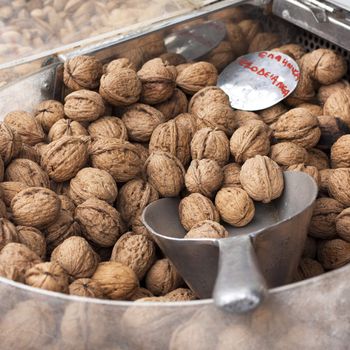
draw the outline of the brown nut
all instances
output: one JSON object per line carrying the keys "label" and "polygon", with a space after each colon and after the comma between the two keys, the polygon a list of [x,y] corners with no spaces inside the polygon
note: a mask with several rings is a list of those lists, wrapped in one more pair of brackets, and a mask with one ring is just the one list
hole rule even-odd
{"label": "brown nut", "polygon": [[305,163],[301,163],[299,164],[295,164],[290,166],[285,169],[288,171],[298,171],[303,172],[311,176],[315,181],[318,187],[320,183],[320,181],[319,172],[317,168],[313,166],[309,166],[304,164]]}
{"label": "brown nut", "polygon": [[218,211],[211,200],[201,194],[197,193],[194,193],[182,199],[179,205],[179,215],[182,226],[188,231],[190,231],[194,225],[205,220],[209,220],[219,222],[220,220],[220,216]]}
{"label": "brown nut", "polygon": [[56,292],[67,293],[68,291],[68,276],[61,266],[54,262],[47,262],[43,263],[40,263],[32,267],[26,271],[25,276],[25,283],[33,287],[44,289]]}
{"label": "brown nut", "polygon": [[186,58],[180,54],[175,53],[171,52],[166,52],[168,53],[163,53],[160,57],[165,65],[167,66],[172,65],[172,66],[176,66],[180,64],[186,63]]}
{"label": "brown nut", "polygon": [[339,237],[348,242],[350,242],[350,208],[345,208],[347,209],[342,210],[335,220],[336,229],[336,233],[337,233]]}
{"label": "brown nut", "polygon": [[14,243],[20,242],[21,243],[19,239],[19,235],[16,228],[10,221],[5,218],[0,218],[0,250],[4,248],[3,247],[9,243],[13,242]]}
{"label": "brown nut", "polygon": [[289,110],[281,103],[279,103],[275,105],[266,109],[259,111],[258,110],[258,114],[263,121],[267,124],[271,124],[277,121],[279,118],[281,116]]}
{"label": "brown nut", "polygon": [[136,289],[136,290],[133,294],[129,299],[131,300],[129,301],[134,301],[139,300],[145,298],[150,298],[154,297],[152,293],[148,290],[145,288],[140,287]]}
{"label": "brown nut", "polygon": [[276,51],[284,53],[290,56],[294,59],[297,60],[301,59],[302,56],[305,55],[306,52],[303,46],[296,44],[290,43],[292,44],[286,44],[272,50],[272,51]]}
{"label": "brown nut", "polygon": [[193,114],[187,113],[181,113],[174,119],[177,125],[182,128],[187,129],[190,134],[190,137],[192,140],[193,136],[197,130],[197,123],[196,118]]}
{"label": "brown nut", "polygon": [[145,279],[145,284],[147,289],[155,296],[164,295],[178,288],[183,282],[181,277],[175,268],[168,259],[160,259],[162,260],[157,260],[148,272]]}
{"label": "brown nut", "polygon": [[247,19],[239,22],[238,25],[243,33],[243,37],[250,43],[254,38],[257,34],[263,31],[262,25],[261,25],[260,21],[251,19]]}
{"label": "brown nut", "polygon": [[89,277],[93,275],[97,267],[99,262],[99,258],[97,254],[93,251],[91,247],[85,239],[81,237],[74,236],[66,239],[66,240],[53,250],[51,257],[51,262],[56,262],[72,277],[76,279],[78,278]]}
{"label": "brown nut", "polygon": [[233,226],[237,227],[241,227],[247,225],[253,218],[255,213],[255,209],[254,204],[250,197],[248,196],[247,192],[240,188],[236,187],[226,187],[219,190],[215,198],[215,203],[216,207],[219,212],[222,219],[223,220]]}
{"label": "brown nut", "polygon": [[152,134],[156,127],[167,120],[162,113],[156,109],[150,106],[140,103],[136,103],[126,109],[121,118],[127,130],[128,135],[130,140],[135,141],[142,142],[146,142],[150,140]]}
{"label": "brown nut", "polygon": [[94,168],[87,167],[82,169],[77,173],[75,177],[70,180],[69,197],[74,201],[75,205],[79,205],[89,198],[94,197],[105,201],[109,203],[109,204],[113,204],[117,197],[118,189],[116,184],[112,176],[106,171]]}
{"label": "brown nut", "polygon": [[10,126],[5,123],[0,123],[0,153],[1,157],[5,164],[8,164],[12,159],[18,155],[21,150],[22,146],[21,136],[15,131],[10,128]]}
{"label": "brown nut", "polygon": [[137,149],[134,145],[126,141],[110,138],[99,139],[92,144],[90,151],[91,162],[93,167],[109,172],[113,177],[116,182],[125,182],[137,177],[141,172],[142,162]]}
{"label": "brown nut", "polygon": [[318,247],[317,257],[319,261],[326,270],[331,270],[336,269],[350,262],[350,243],[345,241],[341,239],[333,239],[321,243]]}
{"label": "brown nut", "polygon": [[37,146],[30,146],[26,144],[22,143],[22,146],[20,151],[17,156],[17,158],[26,159],[28,159],[39,164],[40,164],[40,155],[36,148],[35,147]]}
{"label": "brown nut", "polygon": [[38,187],[30,187],[19,192],[11,201],[11,208],[13,216],[13,220],[16,224],[26,226],[32,226],[39,229],[48,225],[55,221],[58,217],[60,211],[61,203],[56,193],[46,188]]}
{"label": "brown nut", "polygon": [[142,280],[145,275],[149,269],[152,265],[156,257],[155,244],[150,240],[146,237],[142,235],[135,235],[131,233],[126,233],[120,237],[114,246],[110,260],[115,261],[121,263],[126,266],[130,267],[136,274],[139,280]]}
{"label": "brown nut", "polygon": [[204,158],[216,160],[220,166],[224,166],[228,161],[230,156],[230,152],[229,141],[224,131],[218,128],[213,129],[209,128],[204,128],[197,131],[194,135],[191,142],[191,153],[192,159],[204,159]]}
{"label": "brown nut", "polygon": [[71,119],[60,119],[52,126],[48,134],[48,138],[50,142],[55,141],[65,136],[76,136],[74,137],[83,136],[88,136],[88,132],[87,131],[79,122],[70,120]]}
{"label": "brown nut", "polygon": [[75,205],[71,198],[66,195],[59,195],[59,197],[61,201],[61,210],[66,212],[72,216],[74,216],[75,209]]}
{"label": "brown nut", "polygon": [[64,113],[71,119],[80,122],[93,121],[97,119],[103,115],[105,111],[105,107],[104,102],[101,96],[97,93],[93,91],[87,90],[80,90],[69,94],[65,98],[64,109]]}
{"label": "brown nut", "polygon": [[[221,41],[221,43],[216,47],[209,52],[205,57],[205,61],[206,61],[214,65],[216,69],[220,72],[230,63],[236,58],[232,45],[232,42],[228,41]],[[237,45],[233,48],[237,49]]]}
{"label": "brown nut", "polygon": [[200,193],[208,197],[212,197],[212,196],[220,187],[223,181],[223,171],[216,161],[211,159],[204,159],[198,160],[194,159],[191,163],[187,170],[185,177],[185,183],[186,187],[190,193]]}
{"label": "brown nut", "polygon": [[336,92],[340,91],[344,91],[349,94],[350,92],[350,83],[346,80],[342,80],[335,83],[328,85],[324,85],[319,88],[317,96],[318,100],[321,105],[324,105],[329,96]]}
{"label": "brown nut", "polygon": [[173,95],[167,100],[161,103],[154,105],[153,107],[160,111],[164,116],[166,120],[167,121],[173,118],[182,113],[186,113],[187,111],[188,101],[186,96],[181,90],[176,88],[174,91]]}
{"label": "brown nut", "polygon": [[135,71],[137,71],[137,68],[135,64],[128,58],[119,58],[114,60],[113,60],[103,66],[103,73],[107,73],[107,74],[114,71],[118,71],[121,69],[131,69]]}
{"label": "brown nut", "polygon": [[330,167],[330,162],[327,154],[320,150],[316,148],[312,148],[308,150],[308,157],[306,163],[306,165],[314,166],[315,167],[319,170],[326,169]]}
{"label": "brown nut", "polygon": [[328,194],[328,188],[329,178],[333,170],[331,169],[323,169],[319,171],[319,180],[320,178],[319,188],[321,192]]}
{"label": "brown nut", "polygon": [[37,120],[29,113],[24,111],[14,111],[7,114],[4,119],[4,122],[12,129],[21,137],[22,141],[30,145],[34,145],[45,140],[45,134],[41,126]]}
{"label": "brown nut", "polygon": [[198,299],[194,292],[187,288],[178,288],[164,295],[163,300],[164,301],[169,301],[173,302],[180,301],[189,301]]}
{"label": "brown nut", "polygon": [[332,171],[329,177],[328,184],[328,190],[331,196],[346,206],[350,206],[350,193],[348,190],[350,187],[350,168],[337,168]]}
{"label": "brown nut", "polygon": [[226,30],[226,37],[228,41],[231,45],[234,57],[235,58],[239,57],[247,53],[249,43],[244,36],[244,33],[239,25],[232,22],[230,22],[225,24]]}
{"label": "brown nut", "polygon": [[115,138],[124,140],[128,139],[127,129],[126,128],[123,121],[119,118],[112,116],[105,116],[89,124],[88,129],[89,135],[93,138]]}
{"label": "brown nut", "polygon": [[277,164],[282,165],[288,166],[300,163],[305,163],[308,159],[308,154],[306,150],[302,147],[292,142],[282,142],[275,145],[271,146],[270,158],[276,162]]}
{"label": "brown nut", "polygon": [[91,279],[99,283],[102,289],[104,295],[112,299],[116,300],[123,299],[127,299],[132,296],[132,295],[139,286],[139,283],[136,275],[132,269],[118,262],[111,261],[109,262],[103,262],[99,264],[95,272]]}
{"label": "brown nut", "polygon": [[147,178],[149,183],[158,191],[161,196],[166,197],[174,197],[178,196],[184,185],[184,181],[185,171],[183,166],[179,160],[174,156],[167,152],[160,151],[156,151],[151,154],[146,162],[144,167]]}
{"label": "brown nut", "polygon": [[222,187],[241,187],[240,179],[239,177],[241,168],[239,164],[235,163],[229,163],[223,167],[223,173],[224,177],[222,185]]}
{"label": "brown nut", "polygon": [[224,227],[217,222],[209,220],[205,220],[200,222],[199,222],[193,226],[192,226],[191,230],[183,237],[186,239],[209,238],[214,239],[216,239],[224,238],[228,237],[228,233]]}
{"label": "brown nut", "polygon": [[44,235],[37,229],[33,227],[23,226],[17,226],[16,228],[18,235],[18,242],[24,244],[41,258],[44,259],[46,254],[46,241]]}
{"label": "brown nut", "polygon": [[297,271],[294,276],[294,281],[299,281],[317,276],[322,274],[325,272],[321,264],[317,261],[313,259],[309,258],[304,258],[300,260]]}
{"label": "brown nut", "polygon": [[315,104],[309,103],[303,103],[299,105],[298,108],[303,108],[307,110],[313,115],[316,117],[321,116],[323,113],[323,108],[320,106]]}
{"label": "brown nut", "polygon": [[86,238],[103,247],[108,247],[113,246],[122,232],[123,228],[122,220],[118,211],[106,202],[96,198],[91,198],[76,207],[75,216],[76,221],[81,225],[82,233]]}
{"label": "brown nut", "polygon": [[99,81],[101,77],[102,73],[102,63],[92,56],[78,56],[67,60],[64,64],[64,69],[63,80],[65,85],[72,90],[91,89],[96,89],[99,85]]}
{"label": "brown nut", "polygon": [[3,193],[2,198],[4,202],[7,207],[10,207],[12,199],[13,199],[16,194],[17,194],[21,191],[29,187],[29,186],[21,182],[15,182],[9,181],[11,182],[4,182],[0,183],[1,192]]}
{"label": "brown nut", "polygon": [[[239,110],[235,110],[233,116],[235,121],[237,125],[237,127],[241,127],[244,126],[252,121],[261,121],[263,126],[264,124],[258,114],[257,114],[253,112]],[[264,127],[266,128],[266,124]]]}
{"label": "brown nut", "polygon": [[280,36],[277,34],[265,32],[259,32],[261,33],[257,33],[251,41],[248,50],[249,53],[257,52],[262,51],[269,50],[278,46],[281,40]]}
{"label": "brown nut", "polygon": [[52,100],[45,100],[36,106],[34,115],[36,119],[42,127],[45,132],[48,132],[53,125],[55,123],[60,119],[64,118],[64,108],[62,103],[58,101]]}
{"label": "brown nut", "polygon": [[350,167],[350,135],[343,135],[334,143],[331,149],[331,160],[332,168],[346,168]]}
{"label": "brown nut", "polygon": [[350,126],[350,93],[343,90],[339,90],[330,95],[325,102],[323,109],[323,113],[324,115],[337,117],[344,121],[349,128]]}
{"label": "brown nut", "polygon": [[69,285],[69,294],[71,295],[75,295],[84,297],[97,298],[103,298],[103,292],[102,288],[98,282],[93,280],[89,278],[82,278],[76,280]]}

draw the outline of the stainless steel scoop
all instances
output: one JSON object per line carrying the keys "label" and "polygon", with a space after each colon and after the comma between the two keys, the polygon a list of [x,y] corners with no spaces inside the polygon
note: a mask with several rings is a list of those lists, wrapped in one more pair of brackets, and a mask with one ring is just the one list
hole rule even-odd
{"label": "stainless steel scoop", "polygon": [[268,288],[279,286],[290,282],[293,274],[298,264],[304,245],[315,199],[318,191],[315,181],[307,174],[300,172],[284,172],[285,187],[282,196],[278,199],[269,204],[256,203],[256,212],[253,221],[248,225],[242,228],[236,228],[229,225],[224,225],[231,236],[224,239],[182,239],[186,233],[179,220],[178,211],[180,199],[176,198],[163,198],[148,205],[143,212],[142,220],[147,229],[151,232],[164,254],[170,259],[189,286],[202,298],[208,298],[213,295],[216,305],[229,311],[238,312],[245,312],[257,307],[264,297]]}

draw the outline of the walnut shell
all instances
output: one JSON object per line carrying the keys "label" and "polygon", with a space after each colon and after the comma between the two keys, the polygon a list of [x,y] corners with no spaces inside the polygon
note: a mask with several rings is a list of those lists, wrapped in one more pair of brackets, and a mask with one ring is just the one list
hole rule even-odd
{"label": "walnut shell", "polygon": [[97,93],[93,91],[87,90],[80,90],[69,94],[65,98],[64,109],[64,113],[71,119],[80,122],[93,121],[104,115],[105,107],[104,102],[101,96]]}
{"label": "walnut shell", "polygon": [[127,299],[132,296],[132,295],[139,286],[139,283],[136,275],[132,269],[118,262],[111,261],[109,262],[103,262],[99,264],[95,272],[92,277],[92,280],[97,281],[100,285],[103,291],[103,294],[111,299],[117,300],[122,299]]}
{"label": "walnut shell", "polygon": [[65,85],[72,90],[90,89],[94,89],[98,87],[99,83],[102,73],[102,63],[92,56],[78,56],[67,60],[64,64],[64,69],[63,80]]}
{"label": "walnut shell", "polygon": [[8,182],[4,182],[0,183],[1,192],[3,193],[2,198],[4,202],[7,207],[10,207],[12,199],[13,199],[15,195],[19,193],[21,191],[29,187],[29,186],[21,182],[14,182],[10,181]]}
{"label": "walnut shell", "polygon": [[223,181],[223,170],[215,160],[209,159],[204,159],[198,160],[194,159],[191,163],[187,170],[185,177],[185,183],[186,187],[190,193],[200,193],[208,197],[212,197],[212,196],[220,187]]}
{"label": "walnut shell", "polygon": [[209,128],[204,128],[197,131],[194,135],[191,142],[191,153],[192,159],[202,159],[204,158],[216,160],[220,166],[224,166],[228,162],[230,155],[230,148],[229,141],[224,131],[218,128],[213,129]]}
{"label": "walnut shell", "polygon": [[135,146],[138,153],[140,157],[142,166],[143,166],[146,161],[148,158],[150,154],[150,152],[148,148],[148,144],[146,142],[145,144],[141,143],[135,143],[134,141],[133,145]]}
{"label": "walnut shell", "polygon": [[45,140],[45,134],[41,126],[38,122],[30,113],[23,111],[14,111],[7,114],[4,119],[4,122],[12,129],[21,137],[22,141],[30,145],[34,145]]}
{"label": "walnut shell", "polygon": [[347,209],[342,210],[339,215],[335,218],[336,232],[340,238],[348,242],[350,242],[350,214],[350,208],[345,208]]}
{"label": "walnut shell", "polygon": [[301,163],[299,164],[295,164],[290,166],[285,170],[292,171],[298,171],[303,172],[311,176],[315,181],[316,183],[318,187],[320,183],[319,170],[314,166],[310,166],[303,164],[305,163]]}
{"label": "walnut shell", "polygon": [[0,276],[14,281],[21,282],[23,283],[23,280],[24,276],[20,274],[17,268],[12,266],[6,265],[0,265]]}
{"label": "walnut shell", "polygon": [[294,276],[294,281],[298,281],[314,277],[322,274],[325,272],[321,264],[317,261],[313,259],[309,258],[304,258],[302,259],[301,259],[296,273]]}
{"label": "walnut shell", "polygon": [[319,171],[319,177],[320,181],[319,186],[320,191],[325,193],[328,194],[328,188],[329,178],[333,170],[331,169],[323,169]]}
{"label": "walnut shell", "polygon": [[44,235],[37,229],[33,227],[23,226],[17,226],[16,228],[18,235],[18,242],[24,244],[41,258],[44,259],[46,254],[46,241]]}
{"label": "walnut shell", "polygon": [[194,292],[187,288],[178,288],[164,295],[163,300],[164,301],[169,301],[173,302],[180,301],[189,301],[198,299]]}
{"label": "walnut shell", "polygon": [[231,22],[230,23],[226,23],[225,28],[226,26],[226,37],[228,41],[231,45],[234,57],[236,58],[241,56],[247,53],[249,43],[246,39],[244,35],[244,33],[239,25]]}
{"label": "walnut shell", "polygon": [[5,174],[5,180],[11,182],[21,182],[31,187],[44,187],[49,188],[50,186],[49,178],[46,172],[36,163],[30,160],[26,159],[15,159],[7,166]]}
{"label": "walnut shell", "polygon": [[103,75],[101,79],[100,84],[99,92],[102,97],[108,102],[114,106],[127,106],[137,102],[140,97],[142,89],[142,84],[135,71],[131,69],[121,69],[117,71],[113,71]]}
{"label": "walnut shell", "polygon": [[0,201],[0,217],[7,219],[8,217],[7,208],[3,200],[1,198]]}
{"label": "walnut shell", "polygon": [[132,61],[128,58],[119,58],[111,61],[107,64],[103,73],[107,74],[112,72],[114,71],[118,71],[121,69],[131,69],[135,71],[136,72],[137,71],[137,67],[133,61]]}
{"label": "walnut shell", "polygon": [[291,44],[286,44],[272,50],[272,51],[276,51],[281,52],[290,56],[294,59],[296,60],[300,60],[302,56],[304,56],[306,52],[303,46],[297,44],[289,43]]}
{"label": "walnut shell", "polygon": [[288,111],[288,110],[282,103],[278,103],[278,104],[263,110],[257,112],[261,119],[267,124],[271,124],[277,121],[281,115],[282,115]]}
{"label": "walnut shell", "polygon": [[305,163],[308,159],[308,152],[302,147],[292,142],[282,142],[275,145],[271,146],[270,158],[278,164],[281,165],[288,166],[300,163]]}
{"label": "walnut shell", "polygon": [[171,52],[165,52],[167,53],[163,53],[160,57],[165,65],[167,66],[172,65],[172,66],[176,66],[180,64],[186,63],[186,58],[180,54],[175,53]]}
{"label": "walnut shell", "polygon": [[40,155],[35,146],[30,146],[26,144],[23,143],[20,151],[17,156],[17,158],[26,159],[28,159],[39,164],[40,164]]}
{"label": "walnut shell", "polygon": [[201,194],[197,193],[194,193],[182,199],[179,205],[179,213],[180,221],[183,227],[188,231],[190,231],[194,225],[205,220],[210,220],[218,222],[220,221],[220,217],[218,211],[211,200]]}
{"label": "walnut shell", "polygon": [[76,136],[74,137],[83,136],[87,136],[89,135],[87,131],[79,122],[70,120],[71,119],[60,119],[52,126],[48,134],[48,138],[50,142],[55,141],[65,136]]}
{"label": "walnut shell", "polygon": [[330,162],[328,157],[327,154],[320,150],[316,148],[312,148],[308,150],[308,158],[306,164],[311,166],[315,166],[318,170],[326,169],[330,167]]}
{"label": "walnut shell", "polygon": [[48,225],[55,221],[58,217],[60,211],[61,203],[59,197],[52,191],[46,188],[38,187],[30,187],[19,192],[11,201],[11,208],[13,216],[13,220],[17,225],[32,226],[39,229]]}
{"label": "walnut shell", "polygon": [[124,140],[128,139],[127,129],[126,128],[123,121],[119,118],[112,116],[105,116],[89,124],[88,129],[89,135],[93,138],[115,138]]}
{"label": "walnut shell", "polygon": [[257,33],[251,41],[249,45],[248,52],[250,53],[269,50],[273,48],[278,47],[281,40],[280,36],[277,34],[265,32],[259,32],[261,33]]}
{"label": "walnut shell", "polygon": [[264,127],[260,124],[254,124],[248,124],[237,129],[233,134],[230,140],[230,149],[231,153],[235,158],[235,162],[242,163],[248,159],[258,155],[264,156],[268,154],[270,150],[270,143],[269,136]]}
{"label": "walnut shell", "polygon": [[168,259],[160,259],[162,260],[157,260],[148,272],[145,279],[145,284],[147,289],[155,296],[164,295],[180,287],[183,282],[181,277],[175,268]]}
{"label": "walnut shell", "polygon": [[174,197],[178,196],[184,185],[184,181],[185,171],[183,166],[179,160],[174,156],[167,152],[160,151],[156,151],[151,154],[146,162],[144,167],[147,177],[149,183],[158,191],[161,196],[166,197]]}
{"label": "walnut shell", "polygon": [[106,202],[96,198],[91,198],[76,207],[75,216],[76,221],[81,225],[82,233],[86,238],[103,247],[112,247],[122,233],[123,225],[119,212]]}
{"label": "walnut shell", "polygon": [[309,228],[309,235],[316,238],[325,239],[330,239],[335,237],[337,233],[336,230],[336,217],[341,213],[345,206],[333,198],[324,198],[319,198],[316,200],[314,209]]}
{"label": "walnut shell", "polygon": [[349,152],[350,148],[350,135],[343,135],[334,143],[331,149],[331,160],[332,168],[346,168],[350,167],[350,156]]}
{"label": "walnut shell", "polygon": [[202,61],[203,62],[197,62],[192,64],[179,73],[176,79],[177,85],[186,93],[192,95],[207,86],[215,86],[217,82],[218,76],[217,70],[215,66],[210,63]]}
{"label": "walnut shell", "polygon": [[69,197],[74,201],[75,205],[79,205],[89,198],[94,197],[105,201],[109,203],[109,204],[113,204],[117,197],[118,189],[116,184],[112,176],[107,172],[103,170],[92,168],[87,167],[82,169],[77,173],[75,177],[70,180]]}
{"label": "walnut shell", "polygon": [[68,291],[68,276],[61,266],[55,262],[47,262],[43,263],[40,263],[32,267],[26,271],[25,276],[25,283],[33,287],[44,289],[56,292],[67,293]]}
{"label": "walnut shell", "polygon": [[[205,61],[206,61],[214,65],[218,72],[221,72],[228,64],[232,62],[235,58],[236,57],[232,46],[232,42],[228,41],[221,41],[221,43],[216,47],[209,52],[205,57]],[[236,49],[237,47],[238,46],[233,47]]]}
{"label": "walnut shell", "polygon": [[150,139],[149,146],[150,153],[158,150],[170,153],[179,159],[182,164],[185,165],[189,163],[191,157],[190,152],[191,131],[182,123],[178,121],[180,119],[174,119],[159,125],[155,128]]}
{"label": "walnut shell", "polygon": [[76,280],[69,285],[69,294],[71,295],[75,295],[84,297],[97,298],[103,298],[103,292],[102,288],[98,282],[93,280],[89,278],[82,278]]}
{"label": "walnut shell", "polygon": [[135,235],[131,233],[126,233],[120,237],[114,246],[110,260],[118,262],[124,265],[130,267],[134,271],[140,281],[145,275],[154,262],[156,255],[155,244],[150,240],[146,237],[142,235]]}
{"label": "walnut shell", "polygon": [[336,269],[350,262],[350,243],[347,242],[341,239],[332,239],[319,244],[318,249],[317,255],[319,261],[326,270],[331,270]]}
{"label": "walnut shell", "polygon": [[137,288],[133,295],[129,298],[131,300],[129,301],[134,301],[145,298],[149,298],[154,297],[152,293],[148,290],[145,288],[139,287],[141,288]]}
{"label": "walnut shell", "polygon": [[199,222],[193,226],[192,227],[190,231],[183,237],[186,239],[191,239],[204,238],[217,239],[224,238],[228,237],[228,233],[224,227],[217,222],[209,220],[206,220]]}
{"label": "walnut shell", "polygon": [[125,182],[137,177],[141,172],[142,162],[140,156],[136,147],[130,143],[126,141],[110,138],[98,139],[91,147],[90,152],[91,162],[93,167],[109,172],[113,177],[116,182]]}
{"label": "walnut shell", "polygon": [[42,155],[41,163],[43,168],[54,181],[61,182],[71,179],[77,174],[79,170],[85,166],[88,158],[88,144],[91,138],[87,137],[81,137],[65,136],[47,145]]}
{"label": "walnut shell", "polygon": [[336,92],[341,91],[345,91],[348,95],[350,92],[350,83],[346,80],[342,80],[332,84],[320,86],[320,87],[318,91],[317,98],[320,104],[324,105],[329,96]]}
{"label": "walnut shell", "polygon": [[247,14],[245,9],[241,7],[228,7],[226,8],[221,10],[217,12],[211,13],[209,16],[210,19],[215,20],[221,20],[225,22],[223,23],[234,22],[239,22],[244,19],[247,18]]}
{"label": "walnut shell", "polygon": [[263,31],[262,25],[261,25],[260,21],[251,19],[247,19],[239,22],[238,25],[240,28],[246,41],[249,43],[252,41],[257,34]]}
{"label": "walnut shell", "polygon": [[20,242],[18,233],[16,227],[10,221],[5,218],[0,218],[0,250],[4,248],[3,247],[9,243],[13,242],[14,243]]}
{"label": "walnut shell", "polygon": [[175,77],[172,70],[169,66],[166,66],[160,58],[154,58],[144,64],[137,74],[142,83],[142,90],[141,99],[144,103],[149,104],[157,104],[165,101],[173,95],[175,87]]}
{"label": "walnut shell", "polygon": [[45,100],[36,106],[34,114],[35,118],[39,123],[42,127],[45,132],[48,132],[53,125],[55,123],[60,119],[64,118],[64,108],[62,103],[58,101],[52,100]]}
{"label": "walnut shell", "polygon": [[0,153],[1,157],[5,164],[7,164],[14,158],[18,155],[21,150],[22,146],[21,136],[15,131],[10,128],[10,126],[5,123],[0,123]]}
{"label": "walnut shell", "polygon": [[331,196],[346,206],[350,206],[350,194],[349,190],[350,186],[350,168],[337,168],[332,171],[329,177],[328,184],[328,190]]}
{"label": "walnut shell", "polygon": [[323,113],[324,115],[337,117],[344,121],[350,129],[350,93],[343,90],[338,91],[333,93],[329,97],[325,102],[323,109]]}
{"label": "walnut shell", "polygon": [[164,116],[166,120],[166,121],[176,117],[178,115],[182,113],[186,113],[187,112],[188,102],[186,95],[179,89],[175,88],[173,95],[167,100],[161,103],[154,105],[153,107],[160,111]]}
{"label": "walnut shell", "polygon": [[233,118],[238,127],[244,126],[249,123],[253,121],[260,121],[262,125],[266,128],[266,125],[263,125],[266,123],[262,122],[262,121],[258,114],[257,114],[253,112],[237,110],[235,110],[233,116]]}
{"label": "walnut shell", "polygon": [[187,113],[181,113],[174,119],[176,123],[177,126],[188,130],[191,140],[197,130],[197,122],[196,118],[193,114]]}
{"label": "walnut shell", "polygon": [[59,197],[61,201],[61,210],[65,211],[66,212],[72,216],[74,216],[75,209],[75,205],[71,198],[66,195],[59,195]]}
{"label": "walnut shell", "polygon": [[309,103],[303,103],[299,105],[298,104],[298,108],[303,108],[307,110],[313,115],[316,117],[321,116],[323,113],[323,108],[320,106],[315,104]]}
{"label": "walnut shell", "polygon": [[237,227],[241,227],[246,225],[254,218],[255,210],[254,203],[248,195],[246,191],[240,188],[236,187],[226,187],[219,190],[215,198],[215,203],[216,207],[219,212],[222,219],[223,220],[233,226]]}
{"label": "walnut shell", "polygon": [[99,262],[99,258],[97,254],[93,251],[91,247],[85,239],[81,237],[75,236],[68,238],[62,243],[54,249],[51,255],[51,262],[56,262],[71,276],[76,279],[79,278],[89,277],[93,275],[97,267]]}
{"label": "walnut shell", "polygon": [[276,122],[270,125],[273,131],[273,136],[277,142],[289,141],[297,144],[305,148],[311,148],[315,146],[318,142],[320,138],[321,134],[317,118],[310,113],[306,110],[301,108],[295,108],[290,110],[286,113],[281,116]]}
{"label": "walnut shell", "polygon": [[166,119],[162,113],[156,109],[150,106],[138,103],[133,105],[126,109],[122,116],[122,120],[127,130],[129,138],[131,141],[145,142],[149,141],[153,132],[157,126],[166,121]]}
{"label": "walnut shell", "polygon": [[241,187],[240,179],[239,177],[241,168],[239,164],[235,163],[229,163],[223,167],[223,173],[224,177],[223,180],[222,187]]}

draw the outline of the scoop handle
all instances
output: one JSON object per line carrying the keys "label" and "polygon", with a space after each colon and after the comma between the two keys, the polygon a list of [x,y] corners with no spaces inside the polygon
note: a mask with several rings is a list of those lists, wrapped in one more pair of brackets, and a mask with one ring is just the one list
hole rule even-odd
{"label": "scoop handle", "polygon": [[218,273],[213,293],[214,302],[219,307],[229,312],[242,313],[247,312],[257,307],[263,300],[267,292],[266,283],[259,269],[255,253],[249,235],[242,235],[218,240],[219,252],[219,260]]}

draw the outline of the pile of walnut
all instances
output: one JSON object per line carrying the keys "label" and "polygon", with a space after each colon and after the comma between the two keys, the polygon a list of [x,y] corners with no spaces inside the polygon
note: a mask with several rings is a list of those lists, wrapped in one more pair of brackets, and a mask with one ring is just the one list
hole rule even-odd
{"label": "pile of walnut", "polygon": [[[147,59],[138,57],[120,58],[104,65],[93,57],[81,56],[69,60],[64,66],[64,82],[68,91],[63,103],[51,100],[40,103],[33,113],[15,111],[7,114],[0,126],[0,233],[0,274],[5,277],[47,290],[89,297],[129,300],[149,300],[170,301],[195,299],[175,269],[162,254],[139,219],[145,206],[161,197],[183,196],[179,210],[182,224],[188,232],[187,237],[224,237],[228,234],[220,224],[220,219],[235,226],[245,226],[254,216],[254,201],[270,202],[283,192],[283,170],[303,171],[314,177],[320,188],[306,246],[296,279],[308,278],[350,262],[350,134],[350,84],[342,80],[347,68],[343,58],[330,50],[319,49],[307,54],[299,45],[291,44],[275,49],[289,54],[299,62],[302,74],[298,88],[284,103],[256,113],[233,110],[225,93],[215,86],[219,70],[243,52],[274,48],[278,42],[276,34],[262,33],[258,21],[244,20],[237,25],[228,22],[228,38],[215,51],[235,40],[245,46],[227,56],[210,54],[206,62],[189,63],[180,55],[164,53],[164,45],[152,46]],[[248,40],[241,42],[233,33],[243,33]]]}

